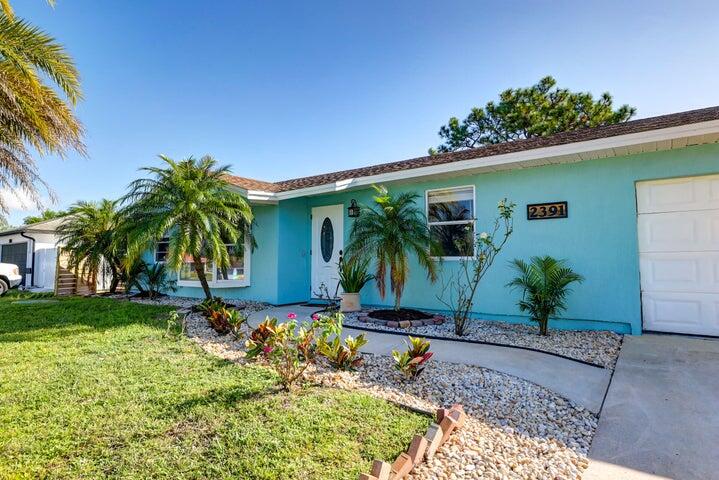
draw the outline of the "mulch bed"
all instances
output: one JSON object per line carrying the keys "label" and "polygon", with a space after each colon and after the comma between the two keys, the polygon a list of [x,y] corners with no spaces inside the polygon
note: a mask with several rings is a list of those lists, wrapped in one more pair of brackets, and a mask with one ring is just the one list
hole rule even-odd
{"label": "mulch bed", "polygon": [[442,316],[430,314],[418,310],[410,309],[401,309],[398,311],[391,309],[380,309],[361,314],[358,318],[359,322],[390,328],[403,328],[418,327],[443,324],[445,320]]}
{"label": "mulch bed", "polygon": [[398,310],[390,309],[381,309],[372,311],[367,315],[370,317],[376,319],[390,321],[396,321],[396,322],[408,320],[408,321],[417,320],[424,320],[433,318],[433,315],[414,309],[402,309]]}

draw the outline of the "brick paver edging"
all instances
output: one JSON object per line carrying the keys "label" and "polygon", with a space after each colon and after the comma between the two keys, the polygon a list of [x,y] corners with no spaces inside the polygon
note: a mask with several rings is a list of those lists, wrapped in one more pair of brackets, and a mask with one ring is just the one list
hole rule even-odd
{"label": "brick paver edging", "polygon": [[369,474],[361,473],[358,480],[400,480],[406,477],[414,467],[424,460],[431,460],[439,447],[447,441],[454,430],[464,424],[466,417],[463,407],[459,404],[455,404],[449,409],[442,408],[437,410],[437,422],[430,425],[425,436],[415,435],[406,453],[402,453],[392,464],[379,460],[374,461]]}
{"label": "brick paver edging", "polygon": [[397,321],[378,319],[365,315],[363,315],[358,317],[359,322],[385,326],[391,328],[403,328],[418,327],[434,325],[440,325],[444,323],[445,320],[444,316],[436,315],[428,319],[418,320],[409,320]]}

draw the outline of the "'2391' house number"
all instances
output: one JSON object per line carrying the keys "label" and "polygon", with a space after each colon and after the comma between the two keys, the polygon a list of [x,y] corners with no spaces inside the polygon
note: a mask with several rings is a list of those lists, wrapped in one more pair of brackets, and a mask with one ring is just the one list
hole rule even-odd
{"label": "'2391' house number", "polygon": [[527,204],[527,216],[528,220],[536,220],[549,219],[564,218],[568,218],[568,205],[566,201],[561,202],[557,202],[533,204]]}

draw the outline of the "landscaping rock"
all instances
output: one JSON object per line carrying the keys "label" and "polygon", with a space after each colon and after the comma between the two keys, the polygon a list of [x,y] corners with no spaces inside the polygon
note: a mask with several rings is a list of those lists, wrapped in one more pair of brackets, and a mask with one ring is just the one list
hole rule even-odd
{"label": "landscaping rock", "polygon": [[[463,427],[456,428],[444,444],[437,448],[444,432],[437,423],[431,426],[426,435],[427,446],[424,454],[427,461],[414,466],[406,478],[411,480],[428,479],[580,479],[588,464],[587,455],[597,424],[596,416],[545,388],[516,377],[479,367],[430,361],[420,377],[410,382],[395,370],[392,358],[363,354],[363,362],[355,372],[334,371],[321,363],[308,369],[308,377],[316,383],[324,386],[362,392],[419,410],[433,412],[447,405],[453,406],[443,419]],[[245,362],[244,342],[236,340],[232,335],[219,336],[209,326],[206,319],[196,312],[186,316],[187,335],[209,353],[239,363]],[[389,474],[383,477],[376,475],[374,471],[360,478],[367,480],[389,479]],[[382,468],[377,473],[384,475],[392,466],[380,461]],[[461,415],[454,404],[463,404],[465,416]],[[255,308],[262,304],[247,302],[244,308]],[[192,298],[190,306],[198,301]]]}
{"label": "landscaping rock", "polygon": [[[549,336],[539,336],[537,326],[480,320],[472,320],[469,325],[467,334],[461,337],[454,333],[454,322],[441,316],[436,316],[432,319],[423,321],[422,325],[413,321],[408,324],[400,322],[398,326],[380,323],[372,327],[380,330],[399,331],[415,336],[423,336],[428,335],[450,339],[460,339],[494,343],[504,345],[525,347],[556,354],[583,361],[607,368],[613,369],[621,347],[622,335],[606,331],[583,331],[550,329]],[[361,325],[358,321],[359,315],[355,313],[348,313],[344,322],[346,326]],[[367,311],[360,314],[366,316]]]}

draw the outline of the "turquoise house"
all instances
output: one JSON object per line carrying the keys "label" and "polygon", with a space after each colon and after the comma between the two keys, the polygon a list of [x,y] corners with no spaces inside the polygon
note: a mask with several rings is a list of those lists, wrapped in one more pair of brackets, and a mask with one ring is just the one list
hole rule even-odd
{"label": "turquoise house", "polygon": [[[461,205],[472,215],[451,219],[428,215],[430,232],[440,236],[476,234],[491,228],[498,201],[505,197],[517,204],[513,235],[486,277],[475,299],[476,318],[527,323],[516,307],[519,294],[504,287],[512,275],[509,260],[546,254],[565,259],[587,279],[575,288],[563,318],[551,321],[554,328],[606,329],[635,335],[648,330],[719,336],[719,117],[719,106],[555,135],[272,183],[239,177],[229,177],[227,182],[250,200],[257,220],[253,228],[258,248],[234,252],[232,269],[222,273],[208,265],[212,288],[221,297],[260,300],[275,304],[302,303],[317,297],[322,283],[333,289],[337,282],[337,265],[354,219],[348,215],[349,206],[372,202],[372,184],[384,184],[389,190],[418,192],[420,207]],[[438,299],[442,281],[432,284],[415,262],[403,298],[403,305],[440,312],[444,307]],[[200,297],[203,293],[189,268],[178,272],[178,295]],[[443,273],[458,268],[458,258],[467,254],[449,246],[435,253]],[[391,305],[392,298],[381,299],[372,283],[361,291],[363,305]],[[154,254],[160,262],[167,245],[160,242]]]}

